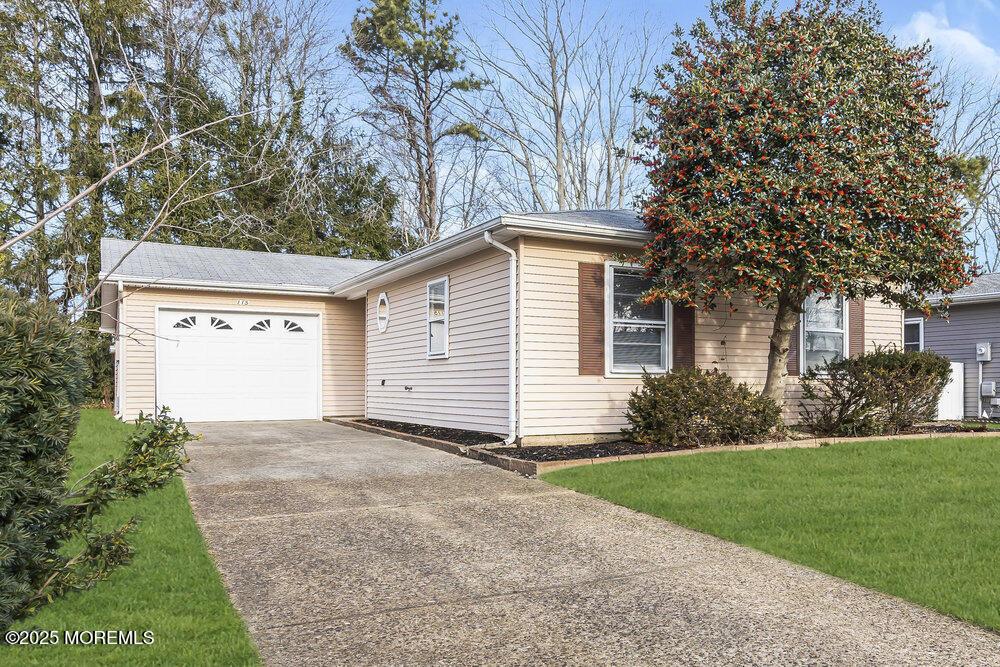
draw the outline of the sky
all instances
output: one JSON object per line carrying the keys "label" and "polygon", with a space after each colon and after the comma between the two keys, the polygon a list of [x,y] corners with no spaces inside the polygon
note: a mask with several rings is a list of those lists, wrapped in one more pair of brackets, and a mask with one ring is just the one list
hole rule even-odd
{"label": "sky", "polygon": [[[1000,0],[948,0],[944,1],[882,0],[877,3],[884,15],[886,31],[895,34],[902,42],[912,43],[930,40],[938,53],[952,58],[985,77],[1000,76]],[[676,22],[686,26],[705,11],[707,0],[589,0],[586,4],[588,10],[598,15],[606,12],[609,18],[625,21],[645,19],[662,23],[667,33]],[[489,22],[489,8],[498,6],[500,2],[479,2],[472,0],[442,0],[441,7],[446,11],[459,14],[463,26],[474,35]],[[331,28],[338,31],[346,28],[355,9],[361,2],[346,0],[331,0],[328,10]]]}

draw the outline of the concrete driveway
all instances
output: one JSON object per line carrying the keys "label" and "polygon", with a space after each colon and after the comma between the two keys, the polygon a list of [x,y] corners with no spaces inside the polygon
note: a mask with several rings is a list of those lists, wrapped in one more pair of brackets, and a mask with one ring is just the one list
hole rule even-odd
{"label": "concrete driveway", "polygon": [[1000,663],[1000,636],[793,564],[597,500],[415,444],[320,422],[194,424],[206,439],[190,446],[191,471],[186,480],[195,513],[235,604],[245,618],[265,660],[271,664],[742,664],[996,664]]}

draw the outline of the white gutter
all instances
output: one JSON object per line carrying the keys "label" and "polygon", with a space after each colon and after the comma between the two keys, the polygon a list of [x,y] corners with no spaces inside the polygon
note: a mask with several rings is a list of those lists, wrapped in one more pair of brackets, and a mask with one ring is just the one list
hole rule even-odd
{"label": "white gutter", "polygon": [[509,369],[508,386],[509,402],[508,406],[509,418],[509,435],[504,441],[504,445],[510,445],[516,440],[518,419],[517,410],[517,368],[516,363],[517,341],[516,333],[517,321],[517,295],[516,291],[517,279],[517,253],[511,248],[496,241],[489,230],[483,232],[484,241],[509,255],[509,289],[508,340],[509,346],[508,355],[508,365]]}
{"label": "white gutter", "polygon": [[[950,305],[956,305],[982,303],[986,303],[1000,301],[1000,291],[980,294],[964,296],[950,297]],[[940,305],[944,299],[942,296],[928,300],[933,305]]]}
{"label": "white gutter", "polygon": [[651,234],[647,230],[596,226],[572,222],[544,220],[527,215],[512,214],[503,216],[504,225],[509,228],[520,228],[526,233],[547,231],[562,236],[570,236],[574,235],[584,238],[592,238],[596,240],[645,243],[649,241]]}
{"label": "white gutter", "polygon": [[265,284],[259,283],[244,283],[167,278],[157,278],[111,274],[103,279],[106,281],[115,280],[121,283],[150,288],[160,288],[194,290],[200,289],[213,291],[270,293],[292,295],[330,295],[330,288],[323,286]]}

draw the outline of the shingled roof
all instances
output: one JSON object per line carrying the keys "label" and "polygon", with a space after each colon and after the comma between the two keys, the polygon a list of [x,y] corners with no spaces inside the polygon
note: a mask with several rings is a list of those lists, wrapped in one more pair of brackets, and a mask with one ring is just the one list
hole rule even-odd
{"label": "shingled roof", "polygon": [[101,276],[109,279],[148,283],[180,283],[212,285],[261,286],[282,289],[304,288],[308,291],[324,291],[336,284],[381,264],[375,261],[281,253],[274,253],[144,242],[135,247],[135,242],[108,238],[101,238]]}
{"label": "shingled roof", "polygon": [[542,221],[600,228],[616,229],[632,231],[646,231],[643,222],[637,215],[635,211],[621,209],[609,210],[598,209],[600,210],[578,210],[543,213],[527,212],[505,214],[504,217],[513,219],[520,218]]}
{"label": "shingled roof", "polygon": [[[986,273],[977,277],[972,285],[959,289],[948,296],[956,304],[965,301],[1000,301],[1000,273]],[[930,297],[932,303],[941,300],[941,294]]]}
{"label": "shingled roof", "polygon": [[326,291],[363,274],[382,274],[374,270],[384,265],[386,270],[427,256],[443,259],[442,251],[468,239],[482,239],[483,232],[510,224],[523,230],[558,231],[619,239],[644,239],[648,233],[633,210],[577,210],[545,213],[529,212],[507,214],[467,229],[386,263],[373,261],[291,254],[259,252],[145,242],[136,247],[133,241],[105,238],[101,240],[101,278],[139,283],[252,288],[279,291]]}

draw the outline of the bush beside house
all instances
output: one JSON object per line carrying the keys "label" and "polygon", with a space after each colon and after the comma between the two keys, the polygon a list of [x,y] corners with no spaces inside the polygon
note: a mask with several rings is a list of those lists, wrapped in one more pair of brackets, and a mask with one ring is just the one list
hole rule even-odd
{"label": "bush beside house", "polygon": [[825,364],[810,370],[801,377],[803,392],[802,426],[816,435],[833,436],[865,436],[897,434],[911,428],[918,423],[933,420],[936,416],[938,400],[950,376],[949,359],[930,351],[912,352],[882,347],[875,351]]}
{"label": "bush beside house", "polygon": [[641,387],[632,392],[629,399],[626,416],[632,427],[624,432],[631,439],[642,444],[672,447],[702,447],[716,445],[745,444],[764,441],[782,429],[781,410],[775,401],[754,391],[745,383],[737,383],[729,376],[716,370],[706,371],[696,368],[676,370],[664,375],[644,374]]}

